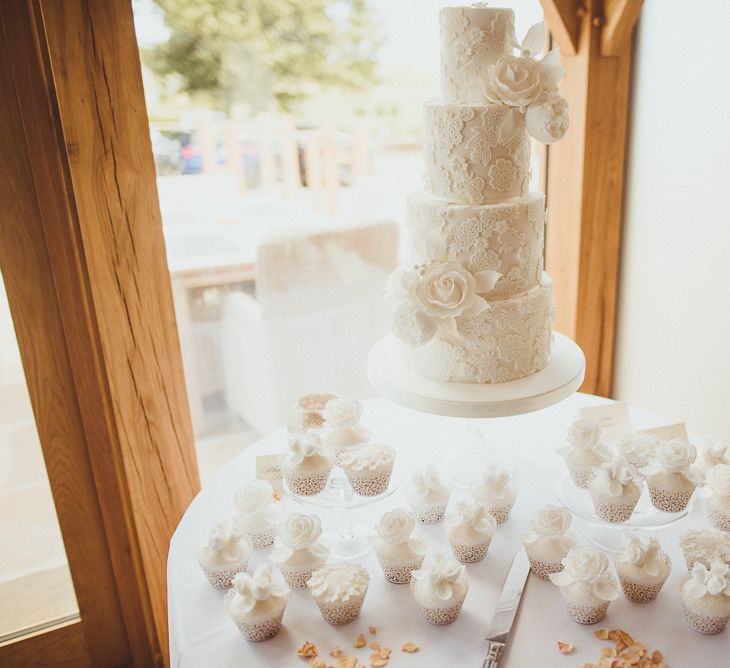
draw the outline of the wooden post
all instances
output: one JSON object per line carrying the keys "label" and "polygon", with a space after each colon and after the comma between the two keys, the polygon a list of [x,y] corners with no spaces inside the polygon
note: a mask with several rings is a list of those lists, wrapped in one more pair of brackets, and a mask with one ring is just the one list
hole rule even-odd
{"label": "wooden post", "polygon": [[210,121],[205,121],[198,124],[196,129],[202,160],[202,172],[205,174],[211,174],[218,170],[217,144],[216,143],[215,129],[213,125]]}
{"label": "wooden post", "polygon": [[334,132],[331,130],[326,130],[323,136],[322,141],[323,177],[325,195],[327,206],[327,212],[332,216],[337,215],[338,203],[338,190],[340,185],[339,174],[339,162],[338,149]]}
{"label": "wooden post", "polygon": [[285,196],[292,197],[301,187],[301,180],[299,160],[299,148],[297,142],[297,138],[294,124],[292,119],[288,118],[282,121],[282,129],[280,135],[282,172]]}
{"label": "wooden post", "polygon": [[320,211],[321,207],[322,171],[322,159],[321,136],[319,131],[308,131],[305,140],[305,170],[306,186],[310,196],[313,210]]}
{"label": "wooden post", "polygon": [[611,394],[625,164],[625,151],[632,50],[630,37],[641,6],[641,0],[585,0],[542,0],[548,25],[561,51],[567,72],[562,87],[571,111],[571,128],[563,141],[550,146],[548,154],[548,203],[549,217],[546,240],[546,268],[555,281],[556,329],[575,339],[587,355],[587,369],[583,391],[607,396]]}

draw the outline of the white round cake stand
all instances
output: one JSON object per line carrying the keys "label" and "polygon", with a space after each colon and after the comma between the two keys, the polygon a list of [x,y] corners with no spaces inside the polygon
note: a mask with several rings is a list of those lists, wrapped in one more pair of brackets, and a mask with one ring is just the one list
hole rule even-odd
{"label": "white round cake stand", "polygon": [[463,437],[463,446],[447,457],[444,468],[454,486],[464,489],[472,488],[488,464],[494,463],[514,471],[514,460],[498,448],[498,444],[491,442],[481,434],[479,419],[515,416],[548,407],[572,395],[583,383],[585,372],[585,357],[579,346],[566,336],[555,332],[550,362],[542,371],[523,378],[503,383],[483,384],[441,382],[420,376],[408,367],[401,343],[392,335],[380,340],[370,351],[367,367],[369,380],[378,393],[404,406],[418,411],[451,417],[467,418]]}

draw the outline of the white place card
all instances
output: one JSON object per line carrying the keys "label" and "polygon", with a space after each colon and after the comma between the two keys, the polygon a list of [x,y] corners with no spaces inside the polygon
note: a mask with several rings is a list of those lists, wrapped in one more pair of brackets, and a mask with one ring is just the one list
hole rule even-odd
{"label": "white place card", "polygon": [[256,456],[256,479],[265,480],[269,482],[276,493],[280,495],[284,494],[283,483],[283,476],[278,454],[272,455]]}
{"label": "white place card", "polygon": [[662,440],[669,440],[673,438],[678,438],[685,441],[690,441],[685,423],[677,423],[668,425],[641,430],[641,433],[646,433],[656,436]]}
{"label": "white place card", "polygon": [[614,403],[594,406],[582,407],[579,412],[582,419],[592,420],[596,422],[600,425],[602,431],[601,440],[606,443],[613,443],[617,442],[625,435],[632,431],[628,405],[624,402],[616,402]]}

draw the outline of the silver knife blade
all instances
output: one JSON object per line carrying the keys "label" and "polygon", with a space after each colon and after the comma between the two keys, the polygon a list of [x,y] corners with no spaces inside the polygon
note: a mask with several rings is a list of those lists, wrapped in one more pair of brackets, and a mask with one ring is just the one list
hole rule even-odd
{"label": "silver knife blade", "polygon": [[488,630],[486,639],[490,642],[489,652],[483,666],[496,667],[499,656],[507,642],[520,603],[526,580],[530,570],[530,564],[524,548],[521,548],[514,558],[498,600],[497,605]]}

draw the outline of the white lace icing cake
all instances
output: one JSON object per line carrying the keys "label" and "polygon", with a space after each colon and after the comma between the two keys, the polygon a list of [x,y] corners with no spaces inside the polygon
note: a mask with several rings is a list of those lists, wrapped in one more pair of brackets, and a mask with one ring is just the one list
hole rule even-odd
{"label": "white lace icing cake", "polygon": [[529,192],[530,136],[547,143],[560,139],[568,129],[567,106],[556,88],[563,71],[557,63],[557,51],[537,59],[545,40],[544,25],[533,26],[521,44],[515,39],[513,11],[477,4],[441,9],[441,99],[429,101],[424,106],[425,193],[409,197],[408,216],[412,260],[395,272],[388,287],[393,308],[393,333],[403,341],[409,366],[420,375],[442,381],[483,383],[506,382],[538,372],[549,363],[552,319],[551,282],[543,272],[544,230],[544,195]]}

